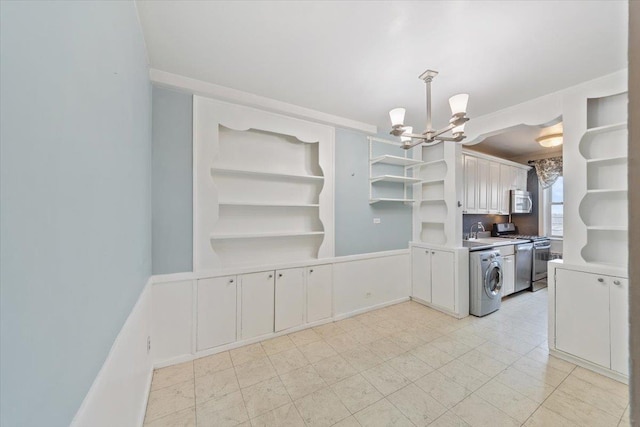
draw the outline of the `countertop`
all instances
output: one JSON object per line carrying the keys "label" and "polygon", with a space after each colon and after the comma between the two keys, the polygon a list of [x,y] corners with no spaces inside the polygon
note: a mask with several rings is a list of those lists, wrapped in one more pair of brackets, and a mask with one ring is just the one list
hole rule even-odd
{"label": "countertop", "polygon": [[482,238],[467,240],[463,240],[463,246],[469,248],[470,252],[489,249],[500,246],[514,245],[522,243],[528,243],[528,240],[516,239],[510,239],[495,237],[485,237],[487,238]]}

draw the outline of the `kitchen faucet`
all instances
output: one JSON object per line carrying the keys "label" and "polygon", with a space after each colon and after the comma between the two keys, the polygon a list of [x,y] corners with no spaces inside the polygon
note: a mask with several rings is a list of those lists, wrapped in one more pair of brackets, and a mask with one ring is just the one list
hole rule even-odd
{"label": "kitchen faucet", "polygon": [[[477,239],[479,230],[481,229],[484,233],[485,229],[481,222],[478,222],[471,225],[469,233],[469,239]],[[473,233],[473,228],[475,226],[476,228],[476,230],[475,237]]]}

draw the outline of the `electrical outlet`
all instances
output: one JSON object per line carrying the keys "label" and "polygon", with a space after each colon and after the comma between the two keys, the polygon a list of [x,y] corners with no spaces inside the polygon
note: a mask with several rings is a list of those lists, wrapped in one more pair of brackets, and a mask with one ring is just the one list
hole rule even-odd
{"label": "electrical outlet", "polygon": [[375,224],[379,224],[381,223],[381,219],[379,218],[373,218],[373,223]]}
{"label": "electrical outlet", "polygon": [[147,354],[149,354],[151,349],[151,338],[149,335],[147,338]]}

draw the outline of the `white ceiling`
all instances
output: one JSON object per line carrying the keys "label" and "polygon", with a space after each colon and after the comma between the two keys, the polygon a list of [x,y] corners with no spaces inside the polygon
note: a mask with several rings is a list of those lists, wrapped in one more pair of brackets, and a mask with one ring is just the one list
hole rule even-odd
{"label": "white ceiling", "polygon": [[473,145],[467,145],[465,148],[496,156],[507,159],[517,159],[523,162],[541,157],[547,157],[547,155],[553,153],[555,156],[563,147],[552,147],[546,148],[541,146],[535,139],[539,137],[552,134],[563,133],[563,123],[561,122],[552,126],[546,127],[522,125],[517,126],[502,133],[486,138],[480,143]]}
{"label": "white ceiling", "polygon": [[424,83],[417,78],[426,68],[440,71],[433,84],[434,126],[443,126],[449,115],[447,98],[458,92],[470,92],[469,114],[472,118],[622,69],[627,66],[627,1],[440,1],[411,2],[325,1],[274,2],[270,1],[137,1],[138,7],[152,68],[201,80],[379,126],[381,132],[389,127],[387,111],[395,106],[405,106],[408,110],[406,123],[422,129],[424,121]]}

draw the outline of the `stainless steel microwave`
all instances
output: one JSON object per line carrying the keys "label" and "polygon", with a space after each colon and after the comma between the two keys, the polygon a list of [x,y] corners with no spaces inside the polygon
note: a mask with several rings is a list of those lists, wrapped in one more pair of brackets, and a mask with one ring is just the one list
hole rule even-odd
{"label": "stainless steel microwave", "polygon": [[522,214],[531,213],[532,209],[532,204],[531,193],[526,191],[516,190],[510,190],[510,214]]}

